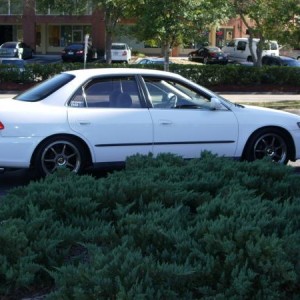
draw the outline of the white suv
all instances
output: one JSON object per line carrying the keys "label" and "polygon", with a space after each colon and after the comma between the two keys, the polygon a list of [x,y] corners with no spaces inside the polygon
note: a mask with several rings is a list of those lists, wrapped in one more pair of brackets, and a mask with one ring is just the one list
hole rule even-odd
{"label": "white suv", "polygon": [[129,62],[131,59],[131,50],[127,44],[125,43],[112,43],[111,50],[111,58],[112,62],[122,62],[129,63]]}
{"label": "white suv", "polygon": [[[227,54],[229,60],[240,62],[247,61],[253,61],[252,58],[249,46],[249,39],[247,38],[235,38],[222,48],[222,51],[226,54]],[[275,41],[267,41],[262,54],[263,56],[268,55],[272,55],[279,56],[279,47],[277,42]],[[257,45],[259,41],[259,39],[253,39],[253,48],[254,54],[256,53]]]}

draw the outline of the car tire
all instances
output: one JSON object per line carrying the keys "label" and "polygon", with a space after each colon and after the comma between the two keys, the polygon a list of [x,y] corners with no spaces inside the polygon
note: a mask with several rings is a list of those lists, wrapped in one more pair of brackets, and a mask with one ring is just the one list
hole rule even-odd
{"label": "car tire", "polygon": [[37,175],[42,176],[48,175],[55,172],[58,168],[63,167],[68,168],[71,172],[78,173],[82,172],[86,164],[86,157],[84,149],[81,143],[75,139],[71,137],[65,136],[60,136],[47,139],[39,146],[34,157],[34,167],[37,172]]}
{"label": "car tire", "polygon": [[299,57],[298,55],[297,60],[300,60],[300,56]]}
{"label": "car tire", "polygon": [[252,161],[266,157],[268,157],[273,161],[281,164],[285,164],[289,161],[290,153],[289,147],[290,145],[289,139],[287,137],[281,130],[274,128],[267,128],[260,130],[252,135],[246,145],[244,158],[249,161]]}

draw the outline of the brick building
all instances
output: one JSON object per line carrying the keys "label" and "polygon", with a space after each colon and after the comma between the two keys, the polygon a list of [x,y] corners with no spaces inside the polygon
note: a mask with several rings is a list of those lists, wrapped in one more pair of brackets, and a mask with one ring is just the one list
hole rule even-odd
{"label": "brick building", "polygon": [[[38,53],[44,54],[59,53],[65,46],[71,42],[84,41],[85,34],[89,34],[91,40],[94,46],[100,50],[104,50],[105,46],[105,28],[103,15],[100,10],[92,10],[91,6],[86,8],[86,12],[78,14],[74,11],[72,15],[66,14],[65,15],[50,9],[45,12],[38,8],[38,0],[0,0],[0,44],[6,41],[19,40],[23,40],[33,48]],[[222,46],[234,37],[241,37],[246,35],[246,28],[240,20],[231,20],[219,28],[212,28],[207,37],[210,44],[213,45]],[[150,55],[160,54],[160,49],[148,47],[145,43],[138,42],[127,37],[116,37],[117,41],[127,42],[133,49]],[[173,50],[174,56],[187,54],[192,48],[179,47]]]}

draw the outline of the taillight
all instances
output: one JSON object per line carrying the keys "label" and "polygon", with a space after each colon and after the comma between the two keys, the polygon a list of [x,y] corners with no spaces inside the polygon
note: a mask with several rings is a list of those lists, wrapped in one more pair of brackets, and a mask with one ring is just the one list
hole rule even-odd
{"label": "taillight", "polygon": [[122,54],[122,56],[126,56],[127,55],[127,51],[125,50]]}
{"label": "taillight", "polygon": [[5,128],[3,123],[1,121],[0,123],[0,130],[3,130]]}
{"label": "taillight", "polygon": [[83,50],[79,50],[75,53],[78,55],[80,55],[84,53],[84,51]]}
{"label": "taillight", "polygon": [[217,53],[213,52],[211,52],[210,55],[212,57],[216,57],[217,55]]}

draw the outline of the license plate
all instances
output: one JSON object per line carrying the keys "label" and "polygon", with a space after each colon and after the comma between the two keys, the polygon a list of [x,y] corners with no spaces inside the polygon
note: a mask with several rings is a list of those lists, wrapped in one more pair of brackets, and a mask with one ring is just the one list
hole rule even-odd
{"label": "license plate", "polygon": [[73,51],[69,51],[68,53],[69,55],[73,55],[75,53]]}

